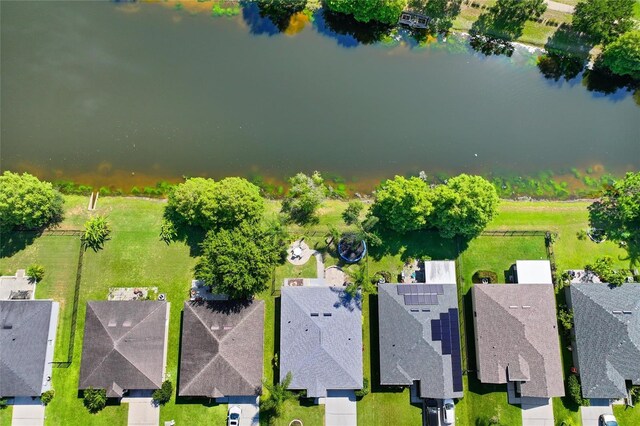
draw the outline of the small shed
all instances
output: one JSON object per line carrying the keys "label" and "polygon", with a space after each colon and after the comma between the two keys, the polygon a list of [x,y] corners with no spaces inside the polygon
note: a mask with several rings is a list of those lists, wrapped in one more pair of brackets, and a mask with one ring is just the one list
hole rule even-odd
{"label": "small shed", "polygon": [[399,19],[398,23],[409,26],[412,28],[422,28],[422,29],[426,28],[430,20],[428,16],[412,11],[407,10],[402,12]]}
{"label": "small shed", "polygon": [[522,284],[553,284],[550,261],[546,260],[520,260],[516,262],[516,269],[517,283]]}

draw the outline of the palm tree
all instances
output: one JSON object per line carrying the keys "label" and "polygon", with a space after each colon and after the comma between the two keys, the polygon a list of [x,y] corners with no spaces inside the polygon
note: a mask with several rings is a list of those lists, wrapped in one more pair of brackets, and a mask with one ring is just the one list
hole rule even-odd
{"label": "palm tree", "polygon": [[282,413],[284,405],[287,401],[297,399],[298,395],[288,389],[292,381],[292,375],[289,371],[282,382],[274,384],[271,384],[266,381],[263,382],[269,393],[269,397],[261,401],[261,410],[269,413],[275,417],[279,417]]}
{"label": "palm tree", "polygon": [[375,291],[373,284],[368,280],[367,270],[365,265],[361,265],[354,270],[352,269],[347,269],[346,272],[352,282],[344,290],[352,297],[356,297],[357,293],[359,289],[366,294],[371,293]]}

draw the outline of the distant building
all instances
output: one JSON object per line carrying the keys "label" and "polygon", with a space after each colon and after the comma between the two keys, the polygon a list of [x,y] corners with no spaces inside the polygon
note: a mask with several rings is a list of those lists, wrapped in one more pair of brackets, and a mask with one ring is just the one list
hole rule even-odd
{"label": "distant building", "polygon": [[9,301],[0,301],[0,397],[38,397],[44,392],[51,389],[52,364],[59,310],[59,304],[50,300],[13,300]]}
{"label": "distant building", "polygon": [[128,390],[158,390],[163,382],[166,359],[169,310],[169,303],[162,301],[92,301],[87,304],[79,386],[81,390],[91,387],[105,389],[108,397],[121,398]]}
{"label": "distant building", "polygon": [[359,303],[347,295],[341,287],[301,287],[281,287],[280,347],[280,382],[291,371],[293,379],[289,389],[305,390],[309,398],[326,398],[328,390],[354,390],[361,389],[363,384],[362,337],[362,315]]}
{"label": "distant building", "polygon": [[415,12],[408,10],[401,13],[398,23],[409,26],[413,28],[418,28],[422,29],[426,28],[430,20],[428,16]]}
{"label": "distant building", "polygon": [[226,398],[230,396],[258,396],[261,392],[263,373],[264,322],[265,304],[261,299],[252,301],[233,301],[185,302],[183,315],[179,394],[183,396],[198,396],[214,398]]}
{"label": "distant building", "polygon": [[380,369],[380,381],[382,385],[402,385],[406,386],[418,383],[418,395],[423,398],[446,399],[463,397],[457,289],[455,277],[455,263],[451,261],[426,261],[425,266],[425,278],[431,284],[378,284],[378,293]]}
{"label": "distant building", "polygon": [[567,300],[574,313],[575,348],[573,353],[580,377],[583,397],[598,399],[618,399],[628,397],[627,388],[631,385],[640,385],[640,284],[624,284],[619,287],[610,287],[606,284],[586,283],[584,284],[572,284],[567,291]]}

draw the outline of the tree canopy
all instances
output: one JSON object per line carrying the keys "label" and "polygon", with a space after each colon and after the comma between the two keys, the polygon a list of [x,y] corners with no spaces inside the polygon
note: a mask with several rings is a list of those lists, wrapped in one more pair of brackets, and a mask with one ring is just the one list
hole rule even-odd
{"label": "tree canopy", "polygon": [[433,197],[432,192],[426,182],[416,177],[406,178],[397,175],[395,178],[384,181],[376,190],[375,201],[371,208],[371,214],[379,218],[381,224],[394,231],[402,233],[427,227],[429,217],[433,211]]}
{"label": "tree canopy", "polygon": [[614,286],[621,286],[625,281],[627,276],[624,272],[613,268],[613,259],[609,256],[604,256],[598,259],[592,264],[585,265],[585,270],[595,273],[603,283],[607,283]]}
{"label": "tree canopy", "polygon": [[449,179],[446,185],[437,186],[434,204],[435,208],[433,223],[443,237],[448,238],[459,236],[466,238],[472,238],[480,234],[497,212],[499,200],[496,189],[490,182],[479,176],[462,175]]}
{"label": "tree canopy", "polygon": [[601,56],[602,64],[608,68],[614,73],[620,75],[628,75],[635,79],[640,80],[640,31],[636,30],[624,34],[605,48]]}
{"label": "tree canopy", "polygon": [[530,19],[540,17],[545,11],[547,6],[544,0],[498,0],[487,12],[483,13],[473,25],[471,30],[473,35],[480,34],[497,37],[502,39],[511,40],[516,39],[522,35],[525,23]]}
{"label": "tree canopy", "polygon": [[262,216],[265,208],[263,199],[260,194],[260,189],[243,178],[231,177],[216,182],[212,179],[198,178],[191,178],[176,186],[169,195],[166,214],[172,221],[205,229],[231,228],[243,222],[257,222]]}
{"label": "tree canopy", "polygon": [[314,172],[312,176],[308,176],[302,173],[299,173],[289,179],[290,188],[283,201],[281,211],[292,221],[299,224],[304,224],[315,221],[317,219],[315,215],[317,210],[326,196],[327,190],[322,177],[319,172]]}
{"label": "tree canopy", "polygon": [[360,0],[356,1],[334,0],[326,0],[326,5],[331,11],[353,15],[355,19],[362,22],[377,21],[382,23],[391,24],[396,24],[402,11],[407,6],[407,0]]}
{"label": "tree canopy", "polygon": [[629,172],[624,179],[619,180],[606,190],[600,199],[589,206],[589,220],[592,227],[601,231],[609,239],[626,245],[632,261],[636,261],[640,251],[640,206],[640,172],[633,173]]}
{"label": "tree canopy", "polygon": [[610,43],[622,34],[633,29],[633,9],[635,0],[585,0],[576,5],[572,23],[573,28],[590,36],[593,41],[597,43]]}
{"label": "tree canopy", "polygon": [[109,238],[111,231],[105,216],[94,216],[85,223],[84,228],[85,228],[82,237],[82,243],[85,249],[91,248],[95,252],[103,248],[104,244]]}
{"label": "tree canopy", "polygon": [[27,173],[19,174],[6,171],[0,177],[0,230],[7,230],[17,227],[32,229],[39,228],[61,219],[63,212],[63,199],[60,193],[54,189],[51,183],[42,181]]}
{"label": "tree canopy", "polygon": [[218,293],[229,295],[233,299],[242,299],[247,298],[266,289],[273,269],[286,255],[284,248],[284,233],[276,224],[264,225],[249,224],[245,222],[234,229],[222,229],[216,232],[210,231],[202,245],[203,253],[196,265],[195,272],[195,277],[209,285]]}

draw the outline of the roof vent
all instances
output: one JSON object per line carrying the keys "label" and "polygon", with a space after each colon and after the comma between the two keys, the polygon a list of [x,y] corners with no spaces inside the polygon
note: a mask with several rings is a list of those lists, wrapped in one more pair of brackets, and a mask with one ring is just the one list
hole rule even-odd
{"label": "roof vent", "polygon": [[318,317],[319,315],[319,313],[311,313],[310,315],[313,317]]}
{"label": "roof vent", "polygon": [[524,309],[528,309],[532,307],[529,305],[523,305],[522,308]]}
{"label": "roof vent", "polygon": [[127,320],[123,322],[122,326],[125,327],[131,327],[132,323],[131,320]]}
{"label": "roof vent", "polygon": [[107,325],[109,326],[107,327],[116,327],[117,323],[115,320],[110,320]]}
{"label": "roof vent", "polygon": [[511,309],[516,309],[520,306],[512,305],[508,307]]}
{"label": "roof vent", "polygon": [[415,313],[419,312],[419,309],[410,309],[410,311]]}
{"label": "roof vent", "polygon": [[623,311],[623,314],[626,314],[631,315],[632,313],[632,311]]}
{"label": "roof vent", "polygon": [[3,325],[3,329],[7,330],[12,329],[12,324],[8,323],[6,323]]}
{"label": "roof vent", "polygon": [[221,328],[217,325],[212,325],[211,328],[211,330],[218,330]]}
{"label": "roof vent", "polygon": [[323,313],[324,318],[325,317],[329,317],[332,316],[332,313]]}
{"label": "roof vent", "polygon": [[619,310],[613,310],[612,313],[615,314],[622,314],[623,312]]}
{"label": "roof vent", "polygon": [[230,326],[224,326],[223,329],[226,330],[230,330],[234,327]]}

